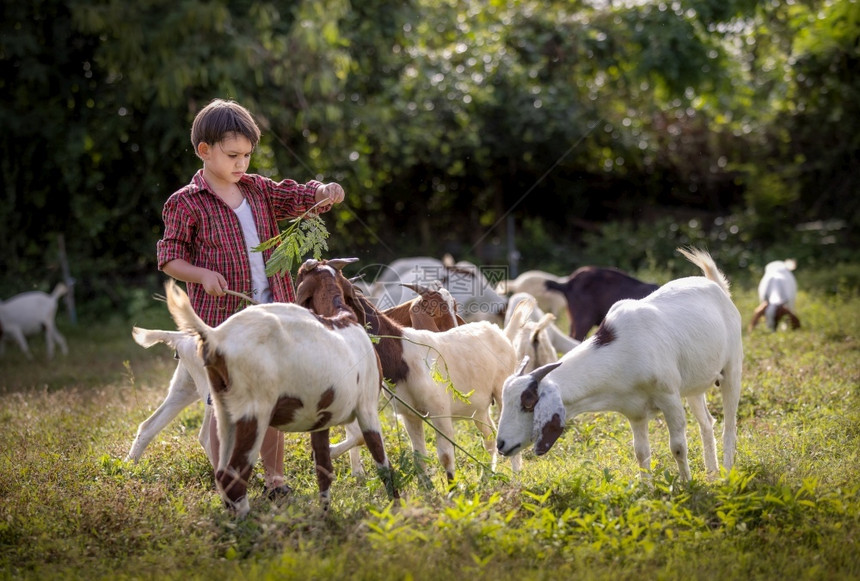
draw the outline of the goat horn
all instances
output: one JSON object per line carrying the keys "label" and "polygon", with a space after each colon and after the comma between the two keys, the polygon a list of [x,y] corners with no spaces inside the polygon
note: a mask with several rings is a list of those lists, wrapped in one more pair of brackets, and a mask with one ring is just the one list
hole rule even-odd
{"label": "goat horn", "polygon": [[437,288],[435,288],[419,283],[401,283],[401,286],[405,287],[423,296],[425,294],[430,292],[434,292],[441,288],[441,283],[438,281],[433,281]]}
{"label": "goat horn", "polygon": [[342,270],[346,266],[353,263],[358,261],[360,259],[356,257],[357,258],[341,258],[329,259],[327,262],[328,265],[338,270]]}
{"label": "goat horn", "polygon": [[352,284],[364,279],[365,273],[361,273],[361,274],[355,276],[348,279],[348,281]]}
{"label": "goat horn", "polygon": [[515,375],[519,376],[524,374],[524,371],[530,359],[528,355],[525,355],[521,361],[515,372]]}
{"label": "goat horn", "polygon": [[543,380],[545,376],[558,367],[563,363],[559,361],[552,363],[548,364],[534,370],[530,374],[538,383]]}

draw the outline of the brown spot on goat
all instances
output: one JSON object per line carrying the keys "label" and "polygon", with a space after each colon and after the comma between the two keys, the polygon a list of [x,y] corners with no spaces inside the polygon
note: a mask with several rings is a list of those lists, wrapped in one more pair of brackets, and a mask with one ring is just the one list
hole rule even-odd
{"label": "brown spot on goat", "polygon": [[257,437],[258,429],[256,418],[251,417],[239,419],[236,423],[235,444],[229,462],[229,469],[216,471],[216,479],[220,488],[232,503],[236,503],[246,496],[248,482],[252,468],[252,464],[249,458],[249,452],[253,447]]}
{"label": "brown spot on goat", "polygon": [[391,468],[385,466],[385,454],[383,442],[381,435],[375,431],[364,431],[362,434],[368,449],[380,472],[387,471],[387,477],[381,478],[386,484],[388,495],[393,498],[400,498],[399,493],[394,484],[393,476]]}
{"label": "brown spot on goat", "polygon": [[329,387],[322,395],[317,405],[318,418],[314,425],[310,429],[310,431],[315,431],[327,426],[331,420],[332,414],[325,410],[333,404],[335,397],[335,391],[333,387]]}
{"label": "brown spot on goat", "polygon": [[317,420],[314,424],[309,431],[314,432],[319,430],[329,425],[332,417],[332,413],[326,411],[319,414]]}
{"label": "brown spot on goat", "polygon": [[221,353],[216,351],[210,352],[209,346],[206,342],[201,342],[200,347],[202,358],[210,381],[210,385],[213,393],[223,393],[229,391],[229,375],[225,359]]}
{"label": "brown spot on goat", "polygon": [[273,410],[270,425],[275,426],[285,426],[290,424],[294,421],[295,415],[304,405],[300,398],[288,396],[282,396],[278,398]]}
{"label": "brown spot on goat", "polygon": [[334,387],[330,387],[323,393],[317,405],[317,410],[318,412],[326,409],[331,406],[334,401],[335,397],[335,391]]}
{"label": "brown spot on goat", "polygon": [[547,452],[562,433],[564,428],[564,423],[559,414],[553,414],[551,420],[543,425],[541,429],[541,434],[539,439],[535,446],[535,451],[536,455],[541,455]]}
{"label": "brown spot on goat", "polygon": [[533,412],[539,398],[538,391],[538,382],[533,380],[523,392],[521,396],[521,407],[523,411],[529,412]]}
{"label": "brown spot on goat", "polygon": [[601,324],[595,334],[593,339],[596,346],[606,346],[616,339],[616,337],[614,329],[604,321]]}
{"label": "brown spot on goat", "polygon": [[329,506],[330,492],[331,483],[334,479],[334,471],[330,455],[330,431],[326,429],[319,431],[315,431],[311,433],[311,442],[316,469],[317,481],[324,510],[328,510]]}

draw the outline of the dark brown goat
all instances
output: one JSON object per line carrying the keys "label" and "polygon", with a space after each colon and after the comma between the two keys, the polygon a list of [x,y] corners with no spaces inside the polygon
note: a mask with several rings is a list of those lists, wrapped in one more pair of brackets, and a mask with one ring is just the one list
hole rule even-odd
{"label": "dark brown goat", "polygon": [[658,288],[658,285],[641,281],[617,269],[586,266],[578,269],[571,274],[565,283],[560,283],[550,280],[545,281],[546,289],[562,293],[566,297],[570,322],[570,336],[580,341],[584,340],[587,334],[592,327],[600,324],[613,304],[622,299],[639,299],[645,297]]}

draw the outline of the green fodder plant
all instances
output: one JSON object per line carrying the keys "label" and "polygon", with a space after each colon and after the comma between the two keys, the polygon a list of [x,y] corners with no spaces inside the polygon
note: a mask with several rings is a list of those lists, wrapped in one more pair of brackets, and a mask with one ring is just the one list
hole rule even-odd
{"label": "green fodder plant", "polygon": [[[488,458],[472,422],[457,422],[457,441],[477,462],[457,452],[457,481],[449,487],[435,457],[426,461],[431,487],[420,486],[407,436],[388,408],[382,410],[384,438],[405,499],[388,503],[383,485],[371,470],[366,477],[352,477],[346,457],[336,459],[330,514],[321,514],[307,433],[286,435],[286,473],[295,494],[276,503],[263,497],[259,467],[250,486],[251,514],[238,522],[225,511],[215,490],[211,469],[197,440],[203,410],[201,402],[188,407],[152,441],[138,465],[123,462],[138,425],[161,403],[176,362],[163,345],[144,350],[130,339],[131,325],[172,329],[169,318],[159,315],[126,323],[108,322],[61,329],[69,341],[71,354],[46,363],[42,340],[31,340],[35,361],[21,361],[11,346],[0,359],[0,572],[3,579],[319,579],[432,579],[454,575],[485,579],[713,579],[855,579],[860,577],[860,298],[854,293],[802,292],[796,305],[803,325],[798,331],[744,330],[745,366],[739,421],[739,445],[734,470],[711,480],[705,475],[698,429],[691,416],[687,426],[693,482],[681,483],[661,417],[651,422],[652,476],[650,484],[639,479],[628,423],[619,414],[585,414],[572,419],[556,445],[541,459],[526,451],[522,473],[513,476],[508,459],[500,459],[496,474],[484,468]],[[747,323],[758,301],[753,290],[736,286],[733,297]],[[708,404],[720,427],[723,417],[719,396],[711,392]],[[428,449],[434,451],[435,435],[427,428]],[[365,468],[372,466],[366,449],[361,450]],[[335,442],[344,435],[338,428],[331,436]]]}

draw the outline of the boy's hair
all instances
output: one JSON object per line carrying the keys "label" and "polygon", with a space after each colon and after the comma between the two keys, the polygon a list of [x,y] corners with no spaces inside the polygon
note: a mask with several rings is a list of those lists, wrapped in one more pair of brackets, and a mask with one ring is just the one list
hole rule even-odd
{"label": "boy's hair", "polygon": [[191,139],[195,153],[199,144],[204,142],[211,145],[219,142],[232,132],[245,136],[255,148],[260,138],[260,130],[250,113],[246,108],[231,100],[215,99],[200,111],[194,119],[191,130]]}

